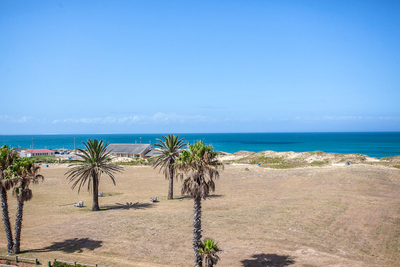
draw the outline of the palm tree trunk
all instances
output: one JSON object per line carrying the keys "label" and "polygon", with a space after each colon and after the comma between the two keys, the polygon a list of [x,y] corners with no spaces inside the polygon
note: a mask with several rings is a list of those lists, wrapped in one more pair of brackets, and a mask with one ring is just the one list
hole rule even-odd
{"label": "palm tree trunk", "polygon": [[98,175],[95,174],[93,177],[93,198],[92,211],[99,211],[98,196]]}
{"label": "palm tree trunk", "polygon": [[174,173],[174,169],[172,168],[170,168],[169,181],[169,186],[168,195],[167,199],[173,199],[173,183]]}
{"label": "palm tree trunk", "polygon": [[18,203],[16,220],[15,225],[15,234],[14,232],[15,237],[14,242],[13,253],[16,254],[20,253],[20,243],[22,226],[23,210],[24,201],[20,200],[20,195],[18,198]]}
{"label": "palm tree trunk", "polygon": [[0,189],[1,200],[2,212],[4,224],[5,231],[8,244],[7,246],[8,252],[12,252],[13,248],[13,240],[11,227],[10,222],[8,207],[7,191],[6,190],[2,185]]}
{"label": "palm tree trunk", "polygon": [[194,197],[194,209],[193,238],[193,244],[195,259],[195,266],[203,267],[202,266],[202,259],[199,251],[201,242],[202,235],[201,222],[201,197],[197,196],[199,197]]}
{"label": "palm tree trunk", "polygon": [[213,263],[211,259],[209,258],[211,257],[205,257],[205,267],[213,267]]}

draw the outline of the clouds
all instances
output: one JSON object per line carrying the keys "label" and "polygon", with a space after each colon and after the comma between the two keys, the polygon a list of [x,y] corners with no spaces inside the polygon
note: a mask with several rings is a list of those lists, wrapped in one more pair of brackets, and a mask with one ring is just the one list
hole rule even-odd
{"label": "clouds", "polygon": [[32,118],[34,117],[28,116],[24,116],[20,118],[15,118],[12,116],[4,115],[0,115],[0,121],[3,122],[19,123],[23,123],[30,122],[36,119]]}
{"label": "clouds", "polygon": [[158,112],[151,116],[141,115],[130,116],[120,117],[113,116],[101,117],[97,117],[89,118],[91,117],[77,118],[54,119],[44,118],[36,118],[29,116],[25,116],[18,118],[12,116],[4,115],[0,115],[0,122],[17,123],[23,123],[34,122],[48,124],[116,124],[145,124],[150,123],[157,124],[180,123],[184,123],[215,122],[219,122],[217,119],[199,115],[185,115],[174,113],[168,113]]}
{"label": "clouds", "polygon": [[108,133],[112,134],[125,133],[165,133],[169,132],[182,133],[195,133],[206,132],[210,133],[223,132],[309,132],[332,131],[341,131],[345,128],[349,131],[375,131],[376,127],[384,131],[399,131],[400,116],[307,116],[285,117],[261,116],[257,118],[242,118],[233,116],[222,118],[217,118],[209,116],[197,115],[187,115],[176,113],[170,113],[158,112],[151,115],[142,115],[120,116],[52,118],[40,118],[29,116],[14,117],[7,115],[0,115],[0,134],[37,134],[56,133],[60,134],[91,133]]}
{"label": "clouds", "polygon": [[53,120],[52,123],[57,123],[80,124],[150,124],[148,123],[157,124],[182,123],[199,122],[217,122],[217,120],[213,118],[209,118],[205,116],[196,115],[194,116],[188,115],[184,115],[173,113],[166,114],[166,113],[159,112],[151,116],[140,115],[121,117],[116,117],[112,116],[91,118],[70,118],[61,120],[57,119]]}
{"label": "clouds", "polygon": [[68,118],[62,119],[36,118],[29,116],[24,116],[17,118],[7,115],[0,115],[0,122],[15,123],[19,124],[33,122],[47,124],[163,124],[176,123],[180,124],[191,123],[208,123],[233,122],[279,121],[400,121],[400,117],[396,116],[324,116],[304,117],[298,116],[290,118],[262,118],[256,119],[230,118],[220,119],[199,115],[185,115],[174,113],[167,113],[159,112],[152,115],[139,115],[119,117],[115,116],[99,117]]}

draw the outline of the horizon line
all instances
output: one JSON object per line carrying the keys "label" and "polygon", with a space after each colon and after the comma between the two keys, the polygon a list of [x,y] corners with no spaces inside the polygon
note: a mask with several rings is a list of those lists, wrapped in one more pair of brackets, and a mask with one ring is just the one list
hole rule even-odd
{"label": "horizon line", "polygon": [[275,132],[179,132],[181,133],[176,132],[168,133],[164,132],[146,133],[54,133],[32,134],[0,134],[0,136],[33,136],[56,135],[139,135],[141,134],[146,135],[163,134],[161,135],[168,134],[172,134],[176,135],[185,134],[281,134],[294,133],[298,134],[305,133],[400,133],[400,131],[306,131],[296,132],[294,131],[280,132]]}

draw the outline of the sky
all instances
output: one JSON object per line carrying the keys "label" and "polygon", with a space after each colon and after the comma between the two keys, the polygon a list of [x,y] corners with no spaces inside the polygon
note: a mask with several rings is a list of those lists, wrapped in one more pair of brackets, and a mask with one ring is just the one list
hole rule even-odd
{"label": "sky", "polygon": [[400,131],[400,1],[293,1],[237,0],[223,1],[114,1],[35,1],[1,0],[0,5],[0,134],[51,134],[142,133],[297,132]]}

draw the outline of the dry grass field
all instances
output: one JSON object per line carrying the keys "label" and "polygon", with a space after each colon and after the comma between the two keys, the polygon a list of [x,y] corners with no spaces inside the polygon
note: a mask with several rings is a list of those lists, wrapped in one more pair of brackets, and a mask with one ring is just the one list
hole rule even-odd
{"label": "dry grass field", "polygon": [[[204,237],[211,237],[218,241],[222,250],[219,266],[297,266],[305,267],[326,266],[400,266],[400,170],[388,167],[355,164],[348,166],[332,166],[286,169],[273,169],[258,167],[254,165],[242,166],[227,165],[218,181],[215,194],[203,202],[203,223]],[[123,174],[117,175],[117,186],[104,176],[99,189],[106,194],[99,199],[102,212],[91,212],[91,195],[84,190],[78,195],[76,190],[72,191],[65,178],[66,166],[51,165],[40,172],[45,176],[45,182],[32,186],[34,197],[25,207],[22,236],[22,249],[24,257],[34,257],[43,262],[56,259],[108,266],[193,266],[192,231],[193,199],[180,197],[180,181],[175,183],[175,200],[166,200],[168,183],[161,174],[149,167],[126,166]],[[0,254],[5,254],[6,242],[3,228],[0,234]],[[15,216],[16,202],[10,194],[11,218]],[[72,204],[83,199],[85,207],[77,208]],[[149,200],[151,196],[159,196],[160,202],[152,204]]]}

